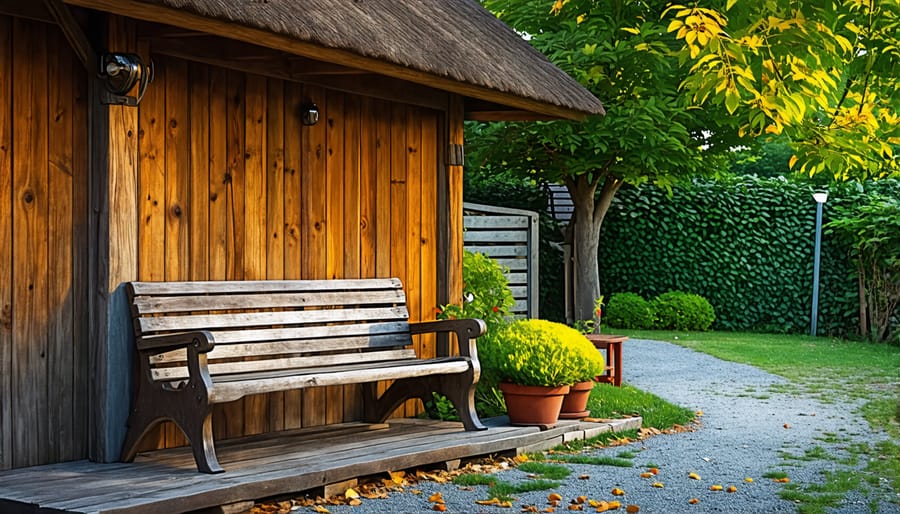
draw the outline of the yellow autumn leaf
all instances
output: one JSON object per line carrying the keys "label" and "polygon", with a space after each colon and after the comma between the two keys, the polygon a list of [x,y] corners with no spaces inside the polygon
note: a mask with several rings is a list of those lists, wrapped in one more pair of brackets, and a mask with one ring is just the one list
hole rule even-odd
{"label": "yellow autumn leaf", "polygon": [[639,512],[641,508],[637,505],[631,504],[626,507],[626,512],[630,514],[634,514]]}
{"label": "yellow autumn leaf", "polygon": [[313,505],[313,511],[317,513],[324,514],[328,514],[331,512],[326,508],[324,507],[319,505],[315,505],[314,507]]}
{"label": "yellow autumn leaf", "polygon": [[688,478],[695,480],[701,480],[701,478],[697,473],[693,472],[691,473],[689,473]]}
{"label": "yellow autumn leaf", "polygon": [[619,488],[614,488],[610,493],[616,496],[621,496],[625,495],[625,491]]}
{"label": "yellow autumn leaf", "polygon": [[618,501],[611,501],[607,503],[609,511],[610,510],[615,510],[620,508],[622,504]]}
{"label": "yellow autumn leaf", "polygon": [[551,501],[560,501],[563,499],[561,495],[557,493],[552,493],[548,495],[548,500]]}
{"label": "yellow autumn leaf", "polygon": [[434,511],[441,512],[445,512],[447,509],[446,505],[442,503],[437,503],[432,506],[432,510]]}
{"label": "yellow autumn leaf", "polygon": [[405,471],[390,471],[389,474],[393,483],[399,485],[404,483],[405,479]]}
{"label": "yellow autumn leaf", "polygon": [[735,486],[731,485],[726,488],[726,492],[729,493],[733,493],[737,491],[737,489]]}
{"label": "yellow autumn leaf", "polygon": [[645,479],[650,478],[654,475],[653,474],[649,472],[645,472],[640,474],[640,477]]}
{"label": "yellow autumn leaf", "polygon": [[660,482],[656,482],[652,484],[652,487],[657,488],[663,488],[664,486],[664,484]]}
{"label": "yellow autumn leaf", "polygon": [[437,492],[433,494],[428,498],[429,503],[430,502],[435,503],[444,503],[444,500],[441,492]]}
{"label": "yellow autumn leaf", "polygon": [[488,500],[476,500],[475,503],[479,505],[496,505],[502,502],[496,497],[495,497]]}
{"label": "yellow autumn leaf", "polygon": [[344,494],[345,498],[349,499],[353,499],[358,498],[360,497],[359,493],[354,489],[352,488],[348,488],[345,492]]}
{"label": "yellow autumn leaf", "polygon": [[752,479],[754,478],[748,477],[744,479],[744,482],[751,483],[755,480]]}
{"label": "yellow autumn leaf", "polygon": [[688,502],[689,504],[694,505],[698,504],[699,503],[699,499],[697,498],[691,498]]}
{"label": "yellow autumn leaf", "polygon": [[721,491],[723,490],[723,486],[721,485],[714,485],[710,486],[710,488],[711,491]]}

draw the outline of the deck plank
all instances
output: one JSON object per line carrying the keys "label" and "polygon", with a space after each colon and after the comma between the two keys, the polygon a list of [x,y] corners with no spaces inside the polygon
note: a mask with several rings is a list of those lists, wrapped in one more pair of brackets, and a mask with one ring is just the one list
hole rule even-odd
{"label": "deck plank", "polygon": [[558,440],[591,429],[578,422],[566,422],[553,429],[541,431],[533,427],[511,427],[495,420],[486,420],[489,430],[480,432],[466,432],[459,423],[414,419],[394,419],[388,424],[369,425],[358,423],[313,427],[217,442],[219,457],[227,472],[216,475],[197,473],[189,447],[155,451],[139,455],[134,463],[101,464],[81,461],[0,472],[0,511],[21,509],[27,504],[64,512],[116,514],[171,514],[231,503],[299,492],[357,477],[430,465],[451,460],[512,451]]}

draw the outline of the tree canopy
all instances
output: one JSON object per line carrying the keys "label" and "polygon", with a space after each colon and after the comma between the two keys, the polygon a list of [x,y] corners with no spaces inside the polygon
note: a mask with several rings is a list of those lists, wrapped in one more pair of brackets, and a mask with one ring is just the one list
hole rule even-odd
{"label": "tree canopy", "polygon": [[900,162],[895,152],[900,142],[900,96],[896,95],[900,81],[900,3],[895,0],[836,0],[832,2],[814,2],[798,0],[768,0],[757,2],[738,2],[734,0],[709,0],[705,7],[674,5],[665,10],[667,30],[683,43],[679,58],[692,65],[683,86],[697,105],[721,107],[738,122],[741,134],[786,134],[793,143],[794,155],[791,161],[792,168],[810,176],[826,174],[839,180],[900,176]]}

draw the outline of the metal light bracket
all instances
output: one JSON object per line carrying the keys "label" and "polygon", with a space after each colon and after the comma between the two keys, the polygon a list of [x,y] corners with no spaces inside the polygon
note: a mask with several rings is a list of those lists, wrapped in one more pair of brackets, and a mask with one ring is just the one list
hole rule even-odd
{"label": "metal light bracket", "polygon": [[[105,94],[101,98],[101,102],[105,104],[137,106],[145,94],[147,87],[154,79],[154,69],[153,62],[145,64],[139,55],[131,53],[106,53],[101,56],[99,63],[99,75],[106,88]],[[137,96],[128,96],[129,92],[133,90],[137,85]]]}

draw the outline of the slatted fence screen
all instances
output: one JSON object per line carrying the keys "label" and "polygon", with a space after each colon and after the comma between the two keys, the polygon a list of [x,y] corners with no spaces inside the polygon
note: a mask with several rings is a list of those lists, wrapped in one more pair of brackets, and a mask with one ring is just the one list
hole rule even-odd
{"label": "slatted fence screen", "polygon": [[515,302],[512,312],[517,317],[538,318],[538,256],[539,250],[538,225],[539,221],[537,212],[469,203],[464,203],[464,248],[470,251],[484,254],[498,262],[502,266],[509,269],[508,278]]}

